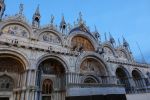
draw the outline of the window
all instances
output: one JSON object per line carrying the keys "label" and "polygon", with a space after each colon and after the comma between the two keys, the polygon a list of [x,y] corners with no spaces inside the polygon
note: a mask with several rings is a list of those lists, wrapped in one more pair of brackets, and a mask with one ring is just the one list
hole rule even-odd
{"label": "window", "polygon": [[51,80],[47,79],[43,81],[42,90],[42,94],[51,94],[52,90],[52,85],[53,85]]}
{"label": "window", "polygon": [[1,76],[0,79],[0,91],[11,91],[13,88],[13,81],[10,77],[6,76]]}

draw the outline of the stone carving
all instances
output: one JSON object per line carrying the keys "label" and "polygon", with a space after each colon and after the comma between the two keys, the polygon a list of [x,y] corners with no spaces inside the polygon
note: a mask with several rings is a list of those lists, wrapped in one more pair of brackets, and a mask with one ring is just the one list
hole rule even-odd
{"label": "stone carving", "polygon": [[2,32],[8,34],[16,36],[25,37],[27,37],[27,34],[30,33],[26,30],[28,29],[26,29],[22,26],[15,24],[11,25],[9,25],[3,28]]}
{"label": "stone carving", "polygon": [[94,47],[90,41],[86,38],[81,36],[77,36],[73,38],[72,41],[72,49],[74,50],[78,49],[78,51],[81,47],[83,49],[81,50],[88,51],[94,51]]}
{"label": "stone carving", "polygon": [[127,56],[125,52],[121,51],[119,51],[118,54],[119,57],[123,58],[127,58]]}
{"label": "stone carving", "polygon": [[101,64],[96,61],[92,59],[87,59],[81,64],[80,71],[82,73],[88,73],[99,74],[104,75],[104,68],[100,65]]}
{"label": "stone carving", "polygon": [[40,37],[40,40],[48,42],[60,44],[61,42],[60,43],[60,38],[56,35],[52,33],[48,32],[44,32]]}
{"label": "stone carving", "polygon": [[113,51],[109,48],[107,47],[102,48],[104,49],[104,53],[106,54],[113,55]]}

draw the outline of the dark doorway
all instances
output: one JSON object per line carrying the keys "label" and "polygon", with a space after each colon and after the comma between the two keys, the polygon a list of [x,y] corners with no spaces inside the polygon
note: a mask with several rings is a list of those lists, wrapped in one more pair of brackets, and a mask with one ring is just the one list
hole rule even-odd
{"label": "dark doorway", "polygon": [[7,97],[0,97],[0,100],[9,100],[9,98]]}
{"label": "dark doorway", "polygon": [[107,95],[99,95],[85,96],[78,96],[70,97],[66,97],[66,100],[126,100],[126,98],[125,94],[111,94]]}

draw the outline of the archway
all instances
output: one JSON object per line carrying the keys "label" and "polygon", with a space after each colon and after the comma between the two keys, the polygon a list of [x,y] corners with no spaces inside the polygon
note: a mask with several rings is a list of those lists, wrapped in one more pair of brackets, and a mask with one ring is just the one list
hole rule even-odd
{"label": "archway", "polygon": [[124,86],[127,93],[130,91],[130,85],[129,78],[129,74],[127,70],[124,68],[120,67],[116,69],[116,74],[117,80],[118,78],[117,84],[122,84]]}
{"label": "archway", "polygon": [[132,77],[135,83],[135,86],[138,88],[144,88],[145,84],[146,86],[145,80],[142,74],[139,70],[134,69],[132,72]]}
{"label": "archway", "polygon": [[[9,99],[9,98],[13,98],[13,96],[16,100],[17,98],[20,99],[21,97],[21,92],[17,91],[13,93],[13,90],[17,88],[22,88],[22,87],[26,82],[22,80],[26,80],[24,79],[24,75],[23,75],[26,69],[25,62],[24,64],[23,59],[19,58],[18,56],[14,55],[7,53],[9,54],[4,53],[6,54],[1,54],[0,57],[0,92],[4,94],[3,96]],[[18,94],[15,94],[16,93]]]}
{"label": "archway", "polygon": [[[87,58],[84,60],[83,61],[80,66],[80,72],[84,80],[83,81],[83,82],[86,81],[91,83],[95,83],[100,82],[104,84],[105,84],[104,81],[105,83],[107,79],[109,82],[108,78],[107,73],[108,75],[107,70],[105,66],[102,62],[95,58]],[[95,77],[93,77],[94,74]],[[90,79],[91,81],[92,82],[89,81]],[[99,79],[101,80],[96,80]]]}
{"label": "archway", "polygon": [[[51,100],[51,95],[56,92],[53,90],[57,89],[59,91],[63,91],[64,88],[65,90],[65,68],[63,64],[57,59],[53,58],[48,58],[44,60],[39,64],[38,69],[38,77],[37,84],[40,90],[41,89],[42,91],[42,93],[39,91],[38,97],[39,99],[40,100],[41,97],[42,99],[43,100]],[[58,93],[61,94],[61,92]]]}

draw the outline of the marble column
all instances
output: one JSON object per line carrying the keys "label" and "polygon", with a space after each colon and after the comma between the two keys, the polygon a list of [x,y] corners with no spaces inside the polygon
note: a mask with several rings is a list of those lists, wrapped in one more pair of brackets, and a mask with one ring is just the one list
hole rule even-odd
{"label": "marble column", "polygon": [[26,91],[22,90],[21,95],[21,100],[24,100],[25,96],[24,98],[25,94],[25,92]]}

